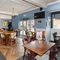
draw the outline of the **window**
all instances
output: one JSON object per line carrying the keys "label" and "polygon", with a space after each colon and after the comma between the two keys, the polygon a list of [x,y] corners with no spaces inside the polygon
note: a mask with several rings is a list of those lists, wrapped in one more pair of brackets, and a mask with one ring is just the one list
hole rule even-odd
{"label": "window", "polygon": [[53,28],[60,28],[60,19],[55,19],[57,18],[53,19]]}
{"label": "window", "polygon": [[51,13],[51,28],[55,28],[60,29],[60,10],[59,12],[55,12]]}

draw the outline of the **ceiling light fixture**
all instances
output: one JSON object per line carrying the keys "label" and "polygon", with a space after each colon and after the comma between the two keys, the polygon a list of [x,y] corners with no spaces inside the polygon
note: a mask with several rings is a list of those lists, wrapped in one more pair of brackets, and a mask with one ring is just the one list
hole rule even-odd
{"label": "ceiling light fixture", "polygon": [[12,8],[12,17],[15,16],[14,12],[14,8]]}

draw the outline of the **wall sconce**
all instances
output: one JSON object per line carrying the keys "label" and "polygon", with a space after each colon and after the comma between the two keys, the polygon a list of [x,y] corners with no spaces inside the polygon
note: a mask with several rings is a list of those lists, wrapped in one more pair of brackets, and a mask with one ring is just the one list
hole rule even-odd
{"label": "wall sconce", "polygon": [[51,17],[48,17],[48,21],[51,21]]}

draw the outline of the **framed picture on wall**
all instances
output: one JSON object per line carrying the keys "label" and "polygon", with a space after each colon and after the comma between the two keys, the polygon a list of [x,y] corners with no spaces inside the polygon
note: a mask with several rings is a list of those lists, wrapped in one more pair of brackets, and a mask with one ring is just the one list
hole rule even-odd
{"label": "framed picture on wall", "polygon": [[37,23],[40,24],[42,23],[42,20],[37,20]]}
{"label": "framed picture on wall", "polygon": [[6,26],[7,26],[9,21],[7,20],[3,20],[3,25]]}

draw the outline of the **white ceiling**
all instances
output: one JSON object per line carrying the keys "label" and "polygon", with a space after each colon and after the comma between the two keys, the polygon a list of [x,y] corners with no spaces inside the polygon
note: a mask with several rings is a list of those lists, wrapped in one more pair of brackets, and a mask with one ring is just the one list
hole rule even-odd
{"label": "white ceiling", "polygon": [[[25,0],[23,1],[23,0],[0,0],[0,13],[2,13],[2,14],[12,14],[12,8],[14,8],[14,13],[18,14],[22,12],[27,11],[27,10],[30,10],[35,8],[37,8],[38,6],[36,6],[34,4],[27,3]],[[41,3],[41,6],[38,7],[43,7],[44,4],[46,4],[46,6],[49,5],[50,3],[55,2],[60,0],[39,0],[39,1],[42,1],[38,3]],[[31,1],[34,1],[34,0],[31,0]],[[38,0],[36,0],[38,2]],[[43,4],[43,3],[45,3]],[[29,0],[30,1],[30,0]]]}
{"label": "white ceiling", "polygon": [[44,0],[46,3],[47,4],[57,1],[58,0]]}

